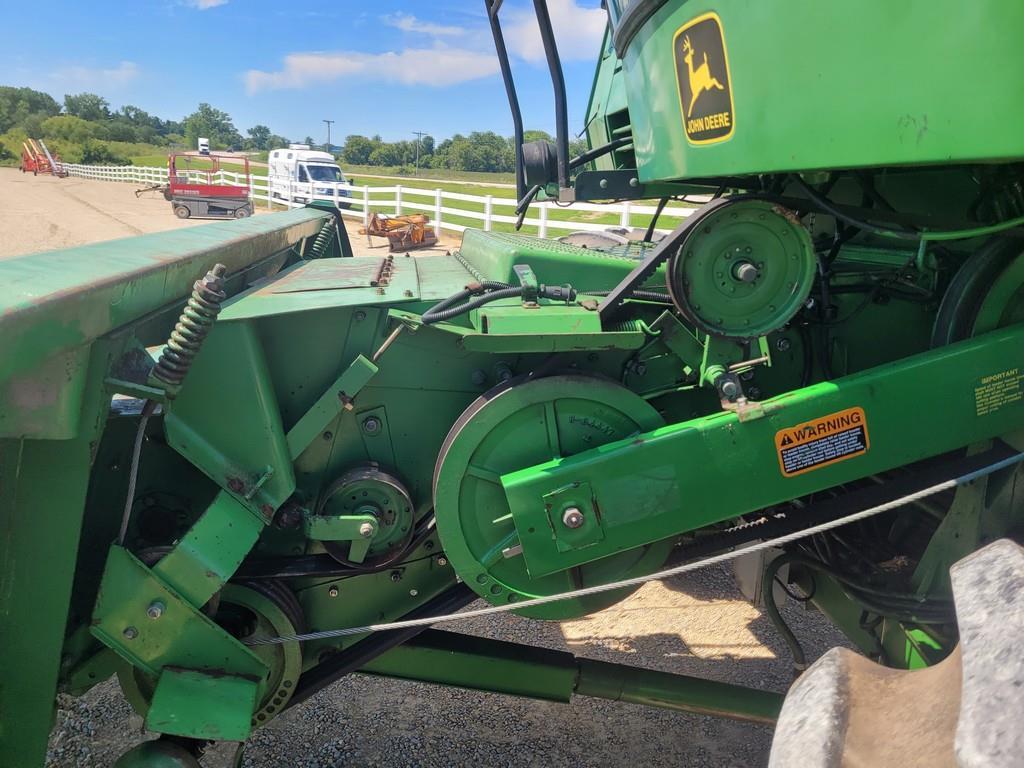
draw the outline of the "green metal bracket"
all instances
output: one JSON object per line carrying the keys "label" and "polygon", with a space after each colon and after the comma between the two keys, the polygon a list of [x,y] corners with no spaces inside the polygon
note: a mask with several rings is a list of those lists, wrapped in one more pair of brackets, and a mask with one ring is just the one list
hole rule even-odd
{"label": "green metal bracket", "polygon": [[523,306],[533,308],[538,306],[537,301],[538,297],[539,285],[536,275],[530,266],[525,264],[517,264],[513,266],[513,270],[520,283],[523,290],[521,301]]}
{"label": "green metal bracket", "polygon": [[267,671],[266,665],[251,651],[222,629],[126,550],[112,545],[94,609],[91,632],[101,641],[138,669],[155,676],[166,666],[231,673],[260,680]]}
{"label": "green metal bracket", "polygon": [[587,547],[600,541],[605,537],[600,522],[599,511],[594,502],[593,490],[588,482],[582,482],[552,491],[544,496],[544,503],[548,513],[548,523],[553,534],[557,548],[561,552]]}
{"label": "green metal bracket", "polygon": [[356,563],[361,563],[369,550],[371,542],[380,527],[375,515],[370,514],[348,515],[318,515],[310,514],[304,518],[304,531],[310,539],[318,541],[352,541],[348,555],[348,559]]}
{"label": "green metal bracket", "polygon": [[188,669],[166,668],[160,674],[145,721],[146,728],[150,731],[199,739],[226,741],[244,741],[251,733],[251,723],[259,686],[254,680],[223,674],[209,674]]}
{"label": "green metal bracket", "polygon": [[[568,569],[631,547],[639,546],[974,443],[1024,427],[1024,385],[1018,371],[1024,368],[1024,326],[1014,326],[840,379],[799,390],[761,403],[760,419],[744,420],[735,412],[723,412],[666,427],[582,453],[505,474],[501,478],[530,574],[534,578]],[[545,497],[554,490],[587,481],[600,510],[605,539],[584,549],[562,552],[550,534]],[[636,477],[644,477],[645,493],[636,493]],[[999,376],[999,390],[986,383]],[[1017,377],[1005,386],[1005,371]]]}
{"label": "green metal bracket", "polygon": [[379,370],[377,366],[367,358],[360,354],[288,432],[286,438],[290,454],[293,459],[298,457],[342,410],[352,410],[354,398]]}

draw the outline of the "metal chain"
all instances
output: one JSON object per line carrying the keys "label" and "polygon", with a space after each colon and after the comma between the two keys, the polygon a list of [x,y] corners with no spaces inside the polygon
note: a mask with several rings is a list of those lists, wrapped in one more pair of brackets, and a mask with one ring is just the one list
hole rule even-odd
{"label": "metal chain", "polygon": [[503,605],[425,618],[276,637],[257,637],[246,640],[245,645],[256,646],[325,639],[454,622],[514,611],[568,599],[573,599],[634,586],[679,575],[770,549],[785,546],[798,540],[866,519],[941,492],[950,490],[1024,461],[1024,452],[974,471],[870,508],[808,528],[727,552],[644,576]]}

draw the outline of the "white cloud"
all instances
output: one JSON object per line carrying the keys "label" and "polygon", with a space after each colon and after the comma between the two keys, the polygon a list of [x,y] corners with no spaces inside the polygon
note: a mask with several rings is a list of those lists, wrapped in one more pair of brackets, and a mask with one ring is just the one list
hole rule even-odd
{"label": "white cloud", "polygon": [[[607,23],[607,14],[603,9],[581,7],[577,0],[548,0],[548,9],[561,60],[581,60],[596,61],[600,52],[600,46]],[[509,50],[514,54],[529,61],[542,61],[545,57],[543,45],[534,12],[530,10],[512,14],[504,29],[504,34]]]}
{"label": "white cloud", "polygon": [[122,86],[136,79],[140,71],[136,63],[129,61],[121,61],[117,67],[111,68],[98,68],[82,66],[68,66],[52,71],[49,75],[50,79],[71,87],[79,87],[97,90],[114,87]]}
{"label": "white cloud", "polygon": [[185,5],[196,9],[202,11],[208,10],[225,4],[230,0],[185,0]]}
{"label": "white cloud", "polygon": [[300,89],[348,78],[370,81],[396,82],[401,84],[443,87],[490,76],[498,71],[498,62],[493,53],[437,46],[429,49],[407,49],[396,52],[372,53],[350,52],[310,52],[289,54],[284,59],[282,70],[274,71],[249,70],[245,75],[246,88],[250,94],[265,90]]}
{"label": "white cloud", "polygon": [[412,15],[403,13],[387,14],[381,18],[385,24],[406,32],[418,33],[430,36],[460,36],[466,34],[466,29],[458,26],[447,26],[423,21]]}

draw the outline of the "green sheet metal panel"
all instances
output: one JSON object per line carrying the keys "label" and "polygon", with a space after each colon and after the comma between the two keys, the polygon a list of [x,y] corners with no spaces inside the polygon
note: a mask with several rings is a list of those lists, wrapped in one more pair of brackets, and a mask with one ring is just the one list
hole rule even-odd
{"label": "green sheet metal panel", "polygon": [[[641,181],[826,168],[1007,160],[1024,157],[1024,81],[1019,77],[1024,60],[1018,41],[1024,29],[1024,4],[999,0],[979,0],[969,3],[930,0],[837,2],[814,0],[732,0],[690,0],[665,3],[640,29],[625,52],[623,66]],[[709,143],[694,143],[685,132],[681,92],[689,89],[689,68],[680,55],[678,79],[675,48],[684,45],[675,35],[687,24],[706,14],[717,13],[725,43],[727,72],[708,70],[710,76],[731,86],[734,131]],[[699,70],[707,49],[693,33],[691,42],[696,54],[692,65]],[[719,90],[713,85],[701,92],[692,118],[702,111],[699,100],[717,98]],[[721,69],[712,50],[711,65]]]}

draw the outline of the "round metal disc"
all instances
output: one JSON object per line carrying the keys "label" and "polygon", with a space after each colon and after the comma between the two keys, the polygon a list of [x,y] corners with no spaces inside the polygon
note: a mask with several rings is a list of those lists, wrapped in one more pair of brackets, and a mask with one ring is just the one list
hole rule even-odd
{"label": "round metal disc", "polygon": [[666,272],[668,289],[674,303],[684,317],[700,329],[714,336],[736,339],[747,339],[766,335],[784,325],[804,305],[813,285],[816,261],[809,235],[792,213],[768,201],[746,199],[727,204],[707,215],[686,239],[669,261]]}
{"label": "round metal disc", "polygon": [[[241,584],[227,584],[221,591],[215,621],[240,640],[255,636],[272,637],[296,634],[304,631],[301,607],[292,591],[279,582],[268,580]],[[302,652],[299,642],[254,646],[249,649],[269,667],[269,673],[261,682],[257,695],[257,707],[253,714],[252,724],[255,728],[267,722],[282,710],[294,692],[294,687],[302,671]],[[158,680],[125,663],[118,669],[118,678],[125,696],[139,714],[145,716]]]}
{"label": "round metal disc", "polygon": [[[520,541],[500,480],[502,474],[561,457],[566,457],[664,424],[658,412],[639,396],[612,381],[583,375],[563,375],[546,378],[512,381],[485,394],[467,409],[452,428],[441,449],[434,474],[434,496],[437,527],[446,554],[459,576],[479,595],[496,606],[653,572],[665,562],[673,542],[665,541],[627,551],[559,573],[531,579],[522,556],[514,550]],[[521,611],[534,618],[561,619],[593,613],[622,599],[632,590],[621,590],[574,600],[566,600]]]}
{"label": "round metal disc", "polygon": [[[391,555],[394,549],[404,544],[411,538],[415,522],[413,503],[403,484],[396,478],[372,465],[365,465],[348,470],[325,490],[317,507],[317,514],[336,515],[372,515],[378,521],[378,529],[371,542],[365,564],[369,565],[374,560]],[[321,543],[331,556],[343,563],[348,563],[349,542],[325,541]]]}

